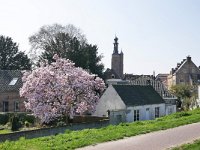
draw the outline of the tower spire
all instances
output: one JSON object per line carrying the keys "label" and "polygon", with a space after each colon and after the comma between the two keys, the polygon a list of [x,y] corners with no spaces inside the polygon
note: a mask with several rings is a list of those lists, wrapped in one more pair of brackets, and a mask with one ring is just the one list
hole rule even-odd
{"label": "tower spire", "polygon": [[114,48],[112,56],[111,64],[111,68],[115,73],[116,74],[117,74],[119,79],[123,79],[123,54],[122,50],[120,54],[118,51],[118,39],[115,35],[114,42]]}
{"label": "tower spire", "polygon": [[113,42],[114,46],[113,54],[118,54],[118,39],[116,35],[115,34],[114,44]]}

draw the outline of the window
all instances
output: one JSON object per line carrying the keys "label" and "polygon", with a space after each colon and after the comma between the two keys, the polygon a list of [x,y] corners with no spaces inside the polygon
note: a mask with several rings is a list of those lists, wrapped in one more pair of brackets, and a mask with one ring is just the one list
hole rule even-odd
{"label": "window", "polygon": [[159,116],[159,107],[155,107],[155,118],[158,118]]}
{"label": "window", "polygon": [[19,78],[13,78],[9,84],[10,85],[15,85],[18,79]]}
{"label": "window", "polygon": [[9,102],[7,101],[3,101],[3,112],[8,112],[9,110]]}
{"label": "window", "polygon": [[113,75],[112,73],[111,78],[113,78],[114,80],[115,76],[114,73]]}
{"label": "window", "polygon": [[139,110],[134,110],[134,121],[139,121]]}
{"label": "window", "polygon": [[19,105],[19,101],[15,101],[14,104],[14,110],[15,112],[19,111],[19,107],[20,109]]}

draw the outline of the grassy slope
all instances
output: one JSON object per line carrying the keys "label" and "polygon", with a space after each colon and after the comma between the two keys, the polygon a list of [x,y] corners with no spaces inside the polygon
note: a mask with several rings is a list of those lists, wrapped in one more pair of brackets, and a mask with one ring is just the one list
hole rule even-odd
{"label": "grassy slope", "polygon": [[179,147],[173,148],[173,150],[200,150],[200,140],[196,140],[195,142],[194,140],[194,143],[185,144]]}
{"label": "grassy slope", "polygon": [[199,109],[191,111],[178,113],[167,116],[150,121],[141,121],[133,123],[123,123],[117,126],[114,126],[110,125],[110,126],[99,129],[87,129],[80,131],[71,131],[67,130],[65,134],[60,134],[56,136],[51,136],[32,139],[27,139],[21,138],[20,140],[16,141],[7,141],[3,143],[0,143],[0,149],[3,150],[27,150],[25,149],[34,150],[56,150],[73,149],[102,142],[120,139],[126,137],[134,136],[140,134],[171,128],[179,126],[196,122],[200,122],[200,109]]}

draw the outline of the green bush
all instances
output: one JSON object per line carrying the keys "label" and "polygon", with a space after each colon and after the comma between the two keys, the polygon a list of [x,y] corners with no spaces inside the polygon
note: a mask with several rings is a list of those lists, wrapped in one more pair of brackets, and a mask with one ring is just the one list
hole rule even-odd
{"label": "green bush", "polygon": [[3,126],[7,129],[10,129],[11,127],[11,123],[9,121]]}
{"label": "green bush", "polygon": [[30,127],[31,123],[30,123],[27,121],[26,120],[24,124],[26,128],[27,126],[27,128]]}
{"label": "green bush", "polygon": [[30,122],[28,123],[34,124],[36,119],[35,118],[33,115],[25,113],[19,113],[17,114],[19,118],[19,120],[24,123],[26,122],[24,121]]}
{"label": "green bush", "polygon": [[0,114],[0,125],[5,125],[8,121],[9,123],[9,114],[5,113],[4,114]]}
{"label": "green bush", "polygon": [[[7,125],[9,122],[9,127],[13,128],[15,131],[15,126],[19,127],[18,128],[23,126],[24,124],[27,128],[27,121],[30,127],[31,124],[35,124],[36,120],[36,119],[33,115],[25,113],[3,113],[1,114],[0,115],[0,125]],[[17,123],[16,124],[16,125],[13,124]]]}
{"label": "green bush", "polygon": [[65,126],[67,124],[63,121],[59,121],[59,123],[58,121],[56,125],[57,127],[61,126]]}
{"label": "green bush", "polygon": [[19,119],[19,116],[15,115],[13,115],[10,119],[11,125],[11,129],[12,131],[16,131],[19,130],[20,127],[22,127],[22,123]]}
{"label": "green bush", "polygon": [[34,124],[36,122],[36,118],[32,115],[28,114],[25,116],[25,121],[30,122],[28,123]]}

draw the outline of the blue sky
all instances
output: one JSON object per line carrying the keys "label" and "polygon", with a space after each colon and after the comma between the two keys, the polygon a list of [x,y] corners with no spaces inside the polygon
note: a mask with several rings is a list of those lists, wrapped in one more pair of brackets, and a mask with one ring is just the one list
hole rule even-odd
{"label": "blue sky", "polygon": [[200,63],[200,0],[16,0],[0,0],[0,34],[3,35],[12,37],[15,42],[19,43],[20,50],[27,51],[31,48],[28,42],[28,37],[38,31],[41,26],[46,25],[50,25],[56,23],[64,25],[72,24],[80,28],[86,36],[89,43],[98,45],[99,53],[102,53],[104,57],[102,60],[106,68],[110,68],[111,60],[111,56],[113,49],[113,41],[115,34],[119,37],[119,47],[124,53],[124,73],[143,74],[152,74],[154,70],[157,73],[169,73],[170,69],[187,56],[190,55],[195,64],[199,67]]}

